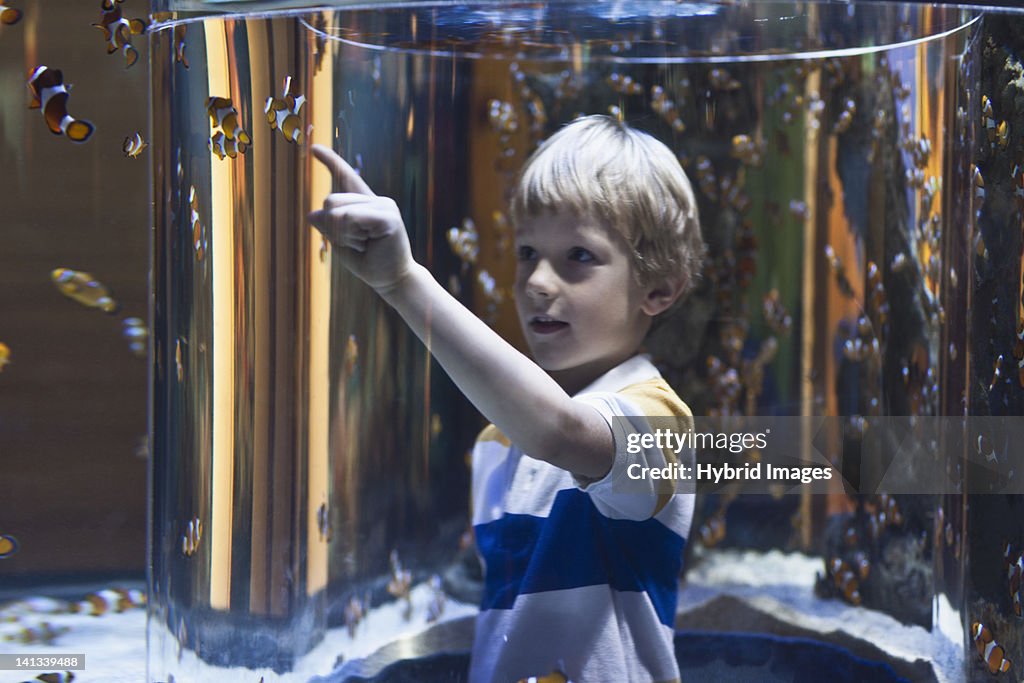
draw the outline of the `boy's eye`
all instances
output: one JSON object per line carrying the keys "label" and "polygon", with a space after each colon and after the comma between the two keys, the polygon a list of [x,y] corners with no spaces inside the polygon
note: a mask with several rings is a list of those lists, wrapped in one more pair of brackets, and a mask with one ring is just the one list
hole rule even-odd
{"label": "boy's eye", "polygon": [[535,255],[535,250],[531,247],[523,245],[518,247],[517,251],[518,259],[521,261],[527,261],[532,259]]}
{"label": "boy's eye", "polygon": [[574,261],[583,262],[590,262],[595,260],[595,256],[591,252],[584,248],[580,247],[573,247],[569,253],[569,259]]}

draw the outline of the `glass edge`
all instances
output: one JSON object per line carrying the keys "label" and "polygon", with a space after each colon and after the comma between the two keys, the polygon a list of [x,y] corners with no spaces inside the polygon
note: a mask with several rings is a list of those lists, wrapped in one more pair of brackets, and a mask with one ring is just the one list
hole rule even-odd
{"label": "glass edge", "polygon": [[[322,11],[340,9],[361,10],[379,8],[402,8],[460,6],[469,4],[478,5],[505,6],[527,0],[475,0],[469,3],[452,0],[337,0],[326,2],[310,2],[306,0],[152,0],[152,13],[169,13],[181,14],[180,18],[195,17],[202,15],[225,15],[294,10],[311,11]],[[998,4],[983,4],[979,2],[913,2],[886,0],[867,0],[859,3],[852,0],[809,0],[810,4],[827,5],[877,5],[943,8],[1009,14],[1024,14],[1024,6],[1016,3]],[[692,0],[701,4],[718,5],[724,8],[735,7],[738,3],[734,0]],[[547,0],[547,4],[563,4],[572,0]],[[768,4],[774,0],[751,0],[751,4]]]}

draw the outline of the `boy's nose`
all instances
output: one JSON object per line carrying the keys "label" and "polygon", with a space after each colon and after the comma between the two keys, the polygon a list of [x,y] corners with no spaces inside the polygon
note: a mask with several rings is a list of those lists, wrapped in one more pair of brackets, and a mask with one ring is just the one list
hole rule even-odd
{"label": "boy's nose", "polygon": [[550,298],[554,295],[557,289],[557,277],[553,270],[547,262],[542,260],[537,263],[527,279],[525,289],[528,296],[545,299]]}

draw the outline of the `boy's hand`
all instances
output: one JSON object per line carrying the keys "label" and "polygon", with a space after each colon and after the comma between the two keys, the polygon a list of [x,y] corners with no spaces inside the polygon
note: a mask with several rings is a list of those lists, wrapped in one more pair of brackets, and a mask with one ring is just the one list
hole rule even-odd
{"label": "boy's hand", "polygon": [[337,252],[343,263],[350,271],[380,293],[386,292],[402,281],[414,265],[408,236],[397,205],[390,198],[377,196],[348,163],[331,149],[320,145],[312,145],[313,155],[330,170],[340,191],[327,196],[321,210],[312,211],[307,218],[334,246],[339,247]]}

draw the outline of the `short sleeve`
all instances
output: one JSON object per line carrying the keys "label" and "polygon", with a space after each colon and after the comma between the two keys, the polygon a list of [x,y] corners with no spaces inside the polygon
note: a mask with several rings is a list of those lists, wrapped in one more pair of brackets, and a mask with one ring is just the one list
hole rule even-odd
{"label": "short sleeve", "polygon": [[474,526],[501,518],[505,491],[508,481],[504,474],[506,461],[509,456],[510,442],[494,425],[490,425],[481,432],[473,446],[471,457],[472,484],[471,489],[471,518]]}
{"label": "short sleeve", "polygon": [[[629,479],[630,466],[638,465],[642,468],[663,468],[669,463],[669,456],[658,446],[626,448],[632,434],[654,433],[645,414],[670,416],[669,408],[651,413],[638,406],[638,402],[620,393],[590,393],[578,396],[574,399],[592,407],[600,413],[611,429],[615,450],[613,463],[609,472],[599,480],[586,482],[576,479],[577,486],[588,493],[600,513],[607,517],[615,519],[644,520],[656,515],[670,500],[674,492],[671,480]],[[676,461],[690,461],[691,454],[681,453]],[[633,444],[642,444],[641,439],[633,439]]]}

